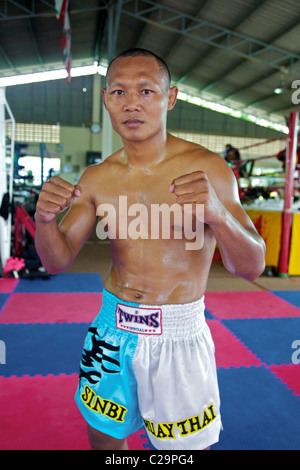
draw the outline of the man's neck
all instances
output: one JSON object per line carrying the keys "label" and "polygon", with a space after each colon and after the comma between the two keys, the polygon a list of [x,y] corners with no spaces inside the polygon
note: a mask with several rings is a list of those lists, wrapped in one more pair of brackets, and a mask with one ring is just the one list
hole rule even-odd
{"label": "man's neck", "polygon": [[167,145],[169,137],[167,133],[165,136],[147,141],[139,142],[124,142],[124,158],[130,167],[137,168],[145,169],[149,168],[158,164],[165,159],[167,152]]}

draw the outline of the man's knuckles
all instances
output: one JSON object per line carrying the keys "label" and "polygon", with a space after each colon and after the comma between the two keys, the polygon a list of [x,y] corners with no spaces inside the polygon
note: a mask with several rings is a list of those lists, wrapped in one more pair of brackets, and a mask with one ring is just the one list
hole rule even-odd
{"label": "man's knuckles", "polygon": [[187,183],[177,186],[175,184],[174,194],[179,197],[180,196],[187,194],[199,194],[204,192],[208,192],[209,188],[209,183],[207,179],[200,179],[196,180],[192,181],[194,182]]}
{"label": "man's knuckles", "polygon": [[65,187],[60,185],[54,184],[53,181],[49,180],[49,181],[44,183],[42,190],[46,191],[46,192],[59,195],[66,198],[70,198],[72,197],[74,193],[75,187],[71,185],[69,187]]}
{"label": "man's knuckles", "polygon": [[43,201],[52,202],[50,203],[56,204],[62,208],[68,207],[70,205],[71,201],[71,194],[66,197],[63,196],[58,194],[53,193],[49,193],[46,191],[42,190],[40,194],[40,199]]}
{"label": "man's knuckles", "polygon": [[189,203],[203,204],[207,204],[208,200],[209,202],[209,197],[208,193],[204,192],[206,193],[196,194],[188,194],[181,196],[178,197],[176,202],[181,205]]}

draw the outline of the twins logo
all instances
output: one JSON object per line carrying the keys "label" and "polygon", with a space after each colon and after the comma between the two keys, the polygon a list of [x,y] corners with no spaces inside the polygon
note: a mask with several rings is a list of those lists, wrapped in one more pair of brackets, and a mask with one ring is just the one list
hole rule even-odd
{"label": "twins logo", "polygon": [[116,310],[116,327],[121,330],[128,331],[133,333],[151,335],[160,335],[162,332],[162,323],[161,319],[162,315],[161,309],[156,309],[140,307],[136,307],[118,304]]}

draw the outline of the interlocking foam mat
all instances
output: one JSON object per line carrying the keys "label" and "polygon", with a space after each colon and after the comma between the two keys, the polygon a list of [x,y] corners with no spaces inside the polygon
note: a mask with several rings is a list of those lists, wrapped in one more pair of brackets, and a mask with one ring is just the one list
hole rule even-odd
{"label": "interlocking foam mat", "polygon": [[[0,360],[0,449],[71,449],[90,449],[85,424],[74,401],[83,342],[90,324],[99,311],[102,303],[102,283],[99,275],[75,273],[54,275],[49,279],[0,279],[0,342],[5,345],[5,357]],[[241,291],[235,292],[207,292],[205,297],[207,322],[215,342],[220,391],[223,428],[219,442],[212,447],[216,450],[274,450],[299,450],[300,444],[300,293],[296,291]],[[130,450],[153,450],[143,429],[128,438]]]}

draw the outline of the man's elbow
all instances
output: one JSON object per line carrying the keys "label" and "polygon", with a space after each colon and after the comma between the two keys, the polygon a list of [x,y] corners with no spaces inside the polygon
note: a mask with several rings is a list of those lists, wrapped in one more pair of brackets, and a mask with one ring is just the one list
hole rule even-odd
{"label": "man's elbow", "polygon": [[66,269],[64,268],[60,268],[45,264],[46,263],[42,263],[43,266],[49,274],[54,275],[58,274],[64,271]]}
{"label": "man's elbow", "polygon": [[263,266],[253,269],[251,272],[246,274],[246,276],[241,276],[243,277],[247,280],[250,281],[254,281],[260,277],[263,273],[265,269],[265,264],[263,264]]}
{"label": "man's elbow", "polygon": [[236,270],[231,270],[227,268],[227,270],[233,274],[238,277],[244,278],[246,280],[250,281],[254,281],[260,277],[264,271],[265,267],[264,263],[262,267],[262,265],[252,267],[251,269],[238,271]]}
{"label": "man's elbow", "polygon": [[46,270],[50,273],[48,274],[54,275],[58,274],[64,271],[64,269],[50,268]]}
{"label": "man's elbow", "polygon": [[241,277],[249,281],[254,281],[260,277],[263,273],[265,269],[265,249],[264,245],[261,245],[260,251],[256,256],[251,259],[248,257],[237,267],[224,265],[226,269],[233,274],[239,277]]}
{"label": "man's elbow", "polygon": [[263,244],[262,243],[260,253],[256,260],[255,264],[251,264],[251,268],[249,265],[249,271],[247,271],[243,277],[247,280],[250,281],[254,281],[260,277],[263,273],[265,269],[265,245]]}
{"label": "man's elbow", "polygon": [[71,265],[73,260],[72,260],[68,258],[64,259],[62,258],[58,261],[59,260],[53,261],[55,260],[48,260],[41,256],[40,257],[40,258],[42,265],[46,270],[48,273],[53,275],[58,274],[64,271]]}

